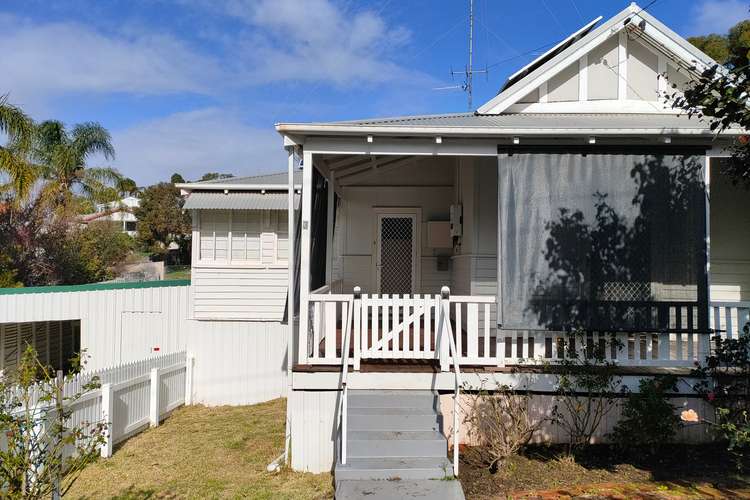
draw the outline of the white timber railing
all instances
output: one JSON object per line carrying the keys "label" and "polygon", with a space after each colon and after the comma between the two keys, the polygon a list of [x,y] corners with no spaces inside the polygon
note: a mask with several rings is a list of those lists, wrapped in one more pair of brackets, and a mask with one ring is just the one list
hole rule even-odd
{"label": "white timber railing", "polygon": [[744,334],[744,328],[750,321],[750,302],[712,302],[710,318],[711,328],[717,331],[722,338],[735,339]]}
{"label": "white timber railing", "polygon": [[[56,379],[54,383],[62,383],[62,394],[65,399],[84,392],[79,398],[70,400],[67,407],[71,413],[68,425],[72,427],[99,422],[107,423],[105,441],[101,448],[101,456],[106,458],[112,455],[114,445],[148,428],[157,426],[169,414],[179,406],[192,403],[193,357],[182,351],[152,357],[139,361],[93,371],[84,371],[63,382]],[[85,389],[94,378],[98,378],[100,387],[86,391]],[[38,405],[38,401],[32,399],[31,404]]]}
{"label": "white timber railing", "polygon": [[354,303],[360,300],[361,295],[361,291],[359,287],[355,287],[353,296],[346,309],[348,314],[344,321],[345,326],[342,347],[342,367],[341,384],[342,390],[340,415],[341,419],[340,428],[341,430],[340,449],[341,462],[344,466],[347,462],[347,434],[348,412],[348,383],[350,340],[352,330]]}
{"label": "white timber railing", "polygon": [[[306,340],[308,364],[341,365],[344,319],[349,318],[348,309],[352,308],[352,334],[349,350],[354,371],[359,371],[362,359],[423,360],[437,360],[442,371],[449,371],[453,363],[447,335],[440,335],[450,325],[458,359],[461,366],[501,366],[523,364],[555,363],[563,358],[574,340],[564,332],[498,329],[496,322],[496,302],[494,296],[468,296],[452,295],[445,299],[438,295],[408,295],[364,294],[352,303],[352,294],[331,293],[327,287],[312,293],[309,297],[309,327]],[[750,318],[750,302],[711,303],[708,318],[708,329],[699,330],[699,306],[690,302],[645,303],[602,303],[600,313],[632,318],[617,332],[591,332],[577,339],[582,347],[603,346],[607,359],[623,366],[692,366],[696,361],[703,362],[710,351],[712,332],[727,338],[738,338]],[[441,301],[446,301],[448,321],[439,324]]]}
{"label": "white timber railing", "polygon": [[453,472],[455,477],[458,477],[459,469],[459,444],[460,442],[459,431],[458,408],[460,396],[460,389],[463,384],[460,369],[461,360],[460,353],[455,340],[450,320],[450,291],[449,287],[445,286],[441,288],[441,300],[439,316],[439,323],[440,327],[437,331],[445,332],[448,339],[449,351],[453,364],[455,380],[453,403],[452,438],[453,450]]}

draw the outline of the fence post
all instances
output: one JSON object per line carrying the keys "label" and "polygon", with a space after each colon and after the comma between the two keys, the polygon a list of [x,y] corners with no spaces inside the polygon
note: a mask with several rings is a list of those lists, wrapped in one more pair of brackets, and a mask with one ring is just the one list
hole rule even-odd
{"label": "fence post", "polygon": [[349,313],[353,315],[353,327],[352,332],[354,343],[354,371],[360,371],[361,347],[361,316],[362,312],[361,289],[359,286],[355,286],[353,290],[354,297],[353,310]]}
{"label": "fence post", "polygon": [[193,405],[193,384],[194,362],[195,358],[192,353],[188,353],[186,356],[185,389],[185,405]]}
{"label": "fence post", "polygon": [[[439,329],[440,347],[440,367],[442,372],[447,372],[450,368],[450,352],[448,334],[448,328],[445,323],[450,320],[450,290],[448,286],[443,286],[441,289],[441,293],[439,317],[438,325]],[[448,316],[445,315],[447,310]]]}
{"label": "fence post", "polygon": [[101,419],[106,425],[105,436],[105,440],[100,449],[100,455],[104,458],[108,458],[112,456],[113,448],[113,412],[114,406],[112,385],[109,383],[101,385]]}
{"label": "fence post", "polygon": [[159,399],[160,393],[159,368],[152,368],[150,374],[150,404],[149,419],[151,428],[159,425],[160,409],[160,403]]}

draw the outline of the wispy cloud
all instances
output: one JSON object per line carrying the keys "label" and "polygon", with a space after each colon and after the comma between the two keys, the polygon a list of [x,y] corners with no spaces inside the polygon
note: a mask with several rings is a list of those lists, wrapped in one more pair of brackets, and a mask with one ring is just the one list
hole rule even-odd
{"label": "wispy cloud", "polygon": [[[319,82],[342,86],[361,84],[376,84],[398,80],[405,83],[424,79],[424,75],[398,64],[397,56],[410,41],[411,32],[403,26],[391,26],[381,14],[372,10],[350,11],[332,0],[226,0],[218,10],[225,15],[241,21],[248,29],[233,41],[238,55],[245,63],[246,73],[243,77],[254,83],[269,83],[283,81]],[[216,13],[216,3],[205,4],[205,0],[183,0],[192,5],[210,5]]]}
{"label": "wispy cloud", "polygon": [[52,23],[35,23],[14,16],[0,15],[0,90],[13,93],[15,100],[37,101],[73,92],[155,94],[186,92],[197,93],[209,93],[214,82],[220,80],[221,70],[212,58],[199,54],[177,39],[168,35],[156,33],[132,35],[99,32],[88,26],[70,22]]}
{"label": "wispy cloud", "polygon": [[237,114],[221,108],[205,108],[199,110],[174,114],[147,122],[119,131],[113,131],[113,139],[117,155],[114,165],[122,172],[134,178],[139,185],[147,184],[168,179],[172,173],[179,172],[187,179],[195,179],[208,171],[228,172],[237,175],[249,175],[285,169],[286,157],[282,147],[282,140],[272,127],[256,128],[244,123]]}
{"label": "wispy cloud", "polygon": [[705,0],[696,3],[693,9],[692,23],[689,28],[690,35],[704,35],[713,33],[724,34],[733,26],[740,21],[750,18],[750,4],[745,0]]}

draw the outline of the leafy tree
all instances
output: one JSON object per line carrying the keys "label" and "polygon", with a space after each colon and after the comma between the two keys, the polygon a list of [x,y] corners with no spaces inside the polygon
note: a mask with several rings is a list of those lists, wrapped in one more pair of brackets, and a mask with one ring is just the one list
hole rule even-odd
{"label": "leafy tree", "polygon": [[[0,490],[3,498],[18,499],[47,499],[65,495],[75,482],[84,468],[98,457],[100,446],[104,443],[107,424],[101,421],[76,423],[72,421],[71,405],[81,398],[88,391],[99,387],[99,381],[95,378],[84,384],[80,391],[68,396],[63,394],[63,384],[73,378],[73,371],[59,380],[53,371],[41,363],[32,347],[28,346],[18,367],[0,379],[0,426],[6,439],[6,446],[0,448]],[[74,360],[74,365],[80,369],[80,361]]]}
{"label": "leafy tree", "polygon": [[183,176],[178,173],[173,173],[171,177],[170,176],[170,181],[172,184],[185,183],[185,178],[184,180]]}
{"label": "leafy tree", "polygon": [[164,258],[171,243],[177,243],[183,250],[187,248],[191,233],[191,221],[189,215],[183,212],[182,207],[184,203],[179,191],[172,183],[159,183],[145,189],[142,194],[140,206],[133,211],[138,221],[138,234],[137,239],[144,249],[156,256]]}
{"label": "leafy tree", "polygon": [[115,267],[122,262],[133,250],[135,245],[133,239],[127,234],[122,232],[118,223],[104,220],[90,223],[86,228],[75,230],[69,236],[65,244],[67,257],[67,261],[73,264],[69,270],[61,267],[62,281],[66,283],[86,283],[97,282],[113,278]]}
{"label": "leafy tree", "polygon": [[[677,91],[674,83],[674,91],[668,92],[666,97],[671,100],[673,108],[684,110],[689,116],[708,121],[712,130],[719,134],[731,129],[750,130],[750,109],[748,102],[750,91],[750,20],[739,22],[720,42],[716,34],[708,37],[700,37],[695,42],[697,46],[719,56],[718,61],[725,63],[727,67],[717,66],[706,69],[696,78],[687,84],[683,91]],[[750,188],[750,137],[742,135],[730,145],[731,157],[723,171],[736,182]],[[726,48],[719,47],[725,42]]]}
{"label": "leafy tree", "polygon": [[226,173],[208,172],[203,175],[198,181],[207,181],[225,179],[234,177],[234,175],[230,173]]}
{"label": "leafy tree", "polygon": [[688,38],[687,40],[719,63],[731,67],[740,67],[747,64],[750,57],[750,20],[746,20],[738,23],[733,27],[729,31],[726,35],[713,34]]}
{"label": "leafy tree", "polygon": [[0,192],[12,192],[15,196],[15,202],[20,202],[28,197],[37,178],[38,172],[31,163],[27,162],[27,155],[31,147],[34,131],[33,122],[21,109],[7,102],[7,96],[0,96],[0,132],[7,136],[6,145],[0,145],[0,173],[7,174],[8,182],[0,185]]}
{"label": "leafy tree", "polygon": [[75,194],[79,194],[97,199],[108,187],[115,187],[123,179],[116,170],[106,167],[88,167],[86,163],[91,156],[101,154],[106,160],[114,159],[114,150],[109,132],[98,123],[89,122],[75,125],[70,133],[60,121],[49,120],[40,124],[37,128],[34,156],[41,166],[42,176],[46,181],[41,196],[64,212],[68,209]]}

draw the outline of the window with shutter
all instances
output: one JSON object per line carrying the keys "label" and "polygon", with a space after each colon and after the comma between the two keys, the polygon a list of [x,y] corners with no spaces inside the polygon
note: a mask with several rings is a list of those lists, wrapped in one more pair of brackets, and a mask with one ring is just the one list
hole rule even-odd
{"label": "window with shutter", "polygon": [[287,212],[282,210],[203,210],[200,215],[199,244],[199,261],[207,263],[261,264],[266,265],[285,264],[288,260],[288,219]]}

